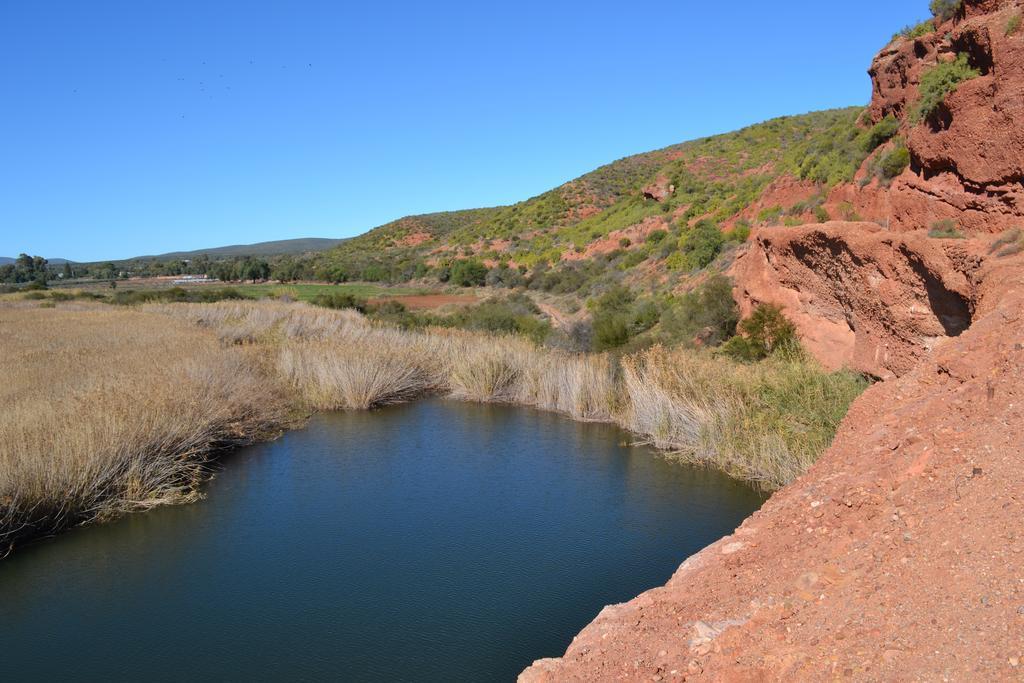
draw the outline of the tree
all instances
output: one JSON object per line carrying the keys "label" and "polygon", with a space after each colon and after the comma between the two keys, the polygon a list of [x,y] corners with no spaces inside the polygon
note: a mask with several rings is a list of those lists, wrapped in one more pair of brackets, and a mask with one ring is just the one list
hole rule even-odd
{"label": "tree", "polygon": [[0,271],[2,280],[8,283],[26,283],[33,282],[44,286],[50,274],[47,267],[48,261],[40,256],[32,256],[22,253],[17,258],[13,264],[9,264]]}
{"label": "tree", "polygon": [[248,258],[242,264],[240,270],[241,279],[255,281],[269,279],[271,270],[269,264],[262,259]]}
{"label": "tree", "polygon": [[474,286],[484,286],[487,274],[487,269],[480,261],[468,260],[458,260],[452,263],[449,280],[452,284],[465,287]]}

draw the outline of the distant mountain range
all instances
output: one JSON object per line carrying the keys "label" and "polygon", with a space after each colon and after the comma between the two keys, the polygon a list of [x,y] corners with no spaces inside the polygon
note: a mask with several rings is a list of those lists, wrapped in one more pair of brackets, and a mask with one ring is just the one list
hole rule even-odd
{"label": "distant mountain range", "polygon": [[[342,243],[345,239],[313,238],[297,238],[299,239],[280,240],[241,245],[233,245],[187,251],[170,252],[165,254],[138,256],[131,258],[114,260],[118,263],[140,260],[154,260],[191,259],[203,255],[214,257],[259,256],[274,256],[323,251]],[[61,258],[48,258],[49,265],[60,265],[76,262]],[[16,258],[1,256],[0,265],[15,263]]]}
{"label": "distant mountain range", "polygon": [[341,243],[344,239],[314,238],[297,238],[299,239],[280,240],[241,245],[233,245],[187,251],[170,252],[164,254],[140,256],[120,261],[189,259],[204,255],[215,257],[254,256],[273,256],[304,253],[327,250]]}

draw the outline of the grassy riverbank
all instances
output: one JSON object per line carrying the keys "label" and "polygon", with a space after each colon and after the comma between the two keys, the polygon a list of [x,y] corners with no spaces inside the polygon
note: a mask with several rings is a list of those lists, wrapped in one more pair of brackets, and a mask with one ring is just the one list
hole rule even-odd
{"label": "grassy riverbank", "polygon": [[25,302],[0,306],[0,371],[6,379],[0,397],[8,408],[0,419],[0,545],[129,511],[193,499],[215,450],[268,437],[289,425],[289,416],[305,410],[366,409],[434,393],[472,401],[500,401],[560,412],[577,419],[616,422],[646,440],[685,459],[714,466],[772,490],[801,474],[827,446],[850,402],[864,389],[863,380],[849,373],[826,374],[812,362],[799,357],[746,365],[706,353],[657,347],[620,359],[607,354],[576,354],[537,346],[525,339],[451,330],[405,331],[371,322],[355,312],[324,309],[297,303],[243,301],[208,304],[167,304],[120,310],[96,304],[72,303],[38,309]]}
{"label": "grassy riverbank", "polygon": [[267,437],[285,426],[288,406],[283,394],[269,381],[251,349],[223,347],[210,333],[164,316],[106,307],[78,310],[0,307],[0,377],[0,402],[4,407],[0,422],[0,557],[16,539],[53,533],[69,525],[111,517],[116,514],[194,498],[211,454],[218,448],[242,445]]}

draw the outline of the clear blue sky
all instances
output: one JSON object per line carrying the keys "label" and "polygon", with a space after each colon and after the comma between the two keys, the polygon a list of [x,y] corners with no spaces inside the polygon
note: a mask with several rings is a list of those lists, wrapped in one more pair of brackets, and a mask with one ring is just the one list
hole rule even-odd
{"label": "clear blue sky", "polygon": [[0,8],[0,255],[30,254],[92,260],[303,236],[348,237],[402,215],[510,203],[529,197],[619,157],[787,114],[868,102],[870,58],[899,27],[927,16],[926,0],[863,0],[859,2],[552,2],[284,2],[181,0],[170,2],[5,1]]}

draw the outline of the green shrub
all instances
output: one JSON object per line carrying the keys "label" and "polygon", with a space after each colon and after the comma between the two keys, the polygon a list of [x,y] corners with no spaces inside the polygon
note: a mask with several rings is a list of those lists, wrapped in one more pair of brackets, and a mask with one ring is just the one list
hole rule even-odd
{"label": "green shrub", "polygon": [[653,230],[646,236],[646,241],[652,244],[657,244],[663,240],[668,234],[665,230]]}
{"label": "green shrub", "polygon": [[828,211],[824,207],[820,206],[814,210],[815,215],[815,219],[820,223],[825,223],[830,221],[831,217]]}
{"label": "green shrub", "polygon": [[1018,32],[1022,24],[1022,15],[1019,13],[1014,15],[1008,20],[1005,31],[1005,36],[1010,36]]}
{"label": "green shrub", "polygon": [[935,31],[935,21],[930,19],[915,25],[909,25],[905,27],[898,33],[894,35],[893,40],[901,38],[906,39],[914,39],[926,35]]}
{"label": "green shrub", "polygon": [[852,203],[848,201],[842,201],[838,207],[842,218],[845,221],[857,222],[863,220]]}
{"label": "green shrub", "polygon": [[964,239],[964,234],[960,231],[956,222],[952,219],[943,219],[932,224],[928,234],[930,238],[947,239]]}
{"label": "green shrub", "polygon": [[625,248],[623,249],[630,247],[632,243],[628,237],[624,237],[619,239],[618,243],[620,247]]}
{"label": "green shrub", "polygon": [[767,207],[761,210],[758,214],[757,218],[759,222],[771,225],[777,224],[784,212],[783,208],[776,204],[775,206]]}
{"label": "green shrub", "polygon": [[636,250],[628,253],[618,265],[619,270],[626,270],[639,264],[646,260],[649,254],[646,250]]}
{"label": "green shrub", "polygon": [[952,19],[962,6],[962,0],[931,0],[930,5],[930,9],[933,15],[939,20],[944,22]]}
{"label": "green shrub", "polygon": [[720,252],[725,242],[725,238],[717,225],[706,219],[698,222],[690,232],[681,242],[680,248],[683,257],[682,266],[690,270],[699,270],[710,264]]}
{"label": "green shrub", "polygon": [[953,62],[938,64],[922,74],[919,90],[920,98],[911,113],[911,120],[916,123],[923,121],[932,116],[949,94],[956,90],[960,83],[979,76],[981,72],[970,66],[967,54],[961,52]]}
{"label": "green shrub", "polygon": [[510,268],[506,265],[500,265],[489,270],[486,275],[485,280],[486,286],[491,287],[515,288],[523,285],[525,281],[521,273],[517,270]]}
{"label": "green shrub", "polygon": [[727,236],[728,241],[740,244],[746,242],[750,235],[751,231],[751,227],[748,221],[741,219],[736,221],[732,229]]}
{"label": "green shrub", "polygon": [[763,359],[778,353],[787,354],[798,353],[800,348],[795,326],[784,316],[781,307],[771,304],[760,304],[749,317],[739,324],[740,335],[735,336],[722,346],[721,352],[735,359],[743,361],[754,361]]}
{"label": "green shrub", "polygon": [[694,345],[695,339],[705,346],[718,346],[725,340],[734,335],[739,317],[738,309],[732,295],[732,283],[728,277],[717,273],[705,283],[671,303],[661,316],[661,339],[668,344],[680,342],[686,345]]}
{"label": "green shrub", "polygon": [[865,151],[870,153],[895,136],[899,129],[899,121],[891,114],[885,117],[871,128],[865,141]]}
{"label": "green shrub", "polygon": [[186,289],[181,287],[174,287],[166,290],[124,290],[113,293],[110,302],[116,305],[133,305],[158,302],[169,303],[210,303],[223,300],[240,300],[250,298],[233,288],[212,288],[206,287]]}
{"label": "green shrub", "polygon": [[492,298],[473,306],[463,307],[448,317],[424,316],[420,321],[421,325],[433,325],[494,333],[523,335],[538,343],[542,342],[551,331],[550,322],[540,317],[540,310],[528,295],[521,293],[514,293],[502,298]]}
{"label": "green shrub", "polygon": [[877,166],[877,173],[880,178],[887,181],[893,179],[899,175],[909,166],[911,159],[909,151],[904,143],[900,140],[893,149],[884,154],[878,161]]}
{"label": "green shrub", "polygon": [[365,313],[367,310],[367,301],[345,292],[323,292],[315,295],[310,301],[313,305],[333,309],[353,309]]}
{"label": "green shrub", "polygon": [[623,314],[608,314],[595,317],[593,323],[593,343],[596,351],[603,351],[618,348],[627,343],[631,337],[628,318]]}
{"label": "green shrub", "polygon": [[407,312],[407,307],[401,302],[394,300],[386,300],[369,308],[373,314],[382,315],[390,315],[399,314]]}
{"label": "green shrub", "polygon": [[449,282],[462,287],[481,286],[485,285],[488,269],[482,263],[476,260],[467,259],[455,261],[451,266],[449,278]]}
{"label": "green shrub", "polygon": [[603,351],[619,348],[638,335],[649,330],[659,322],[661,315],[661,309],[653,299],[638,300],[635,294],[627,286],[615,285],[599,297],[589,302],[588,307],[593,311],[593,342],[595,351]]}

